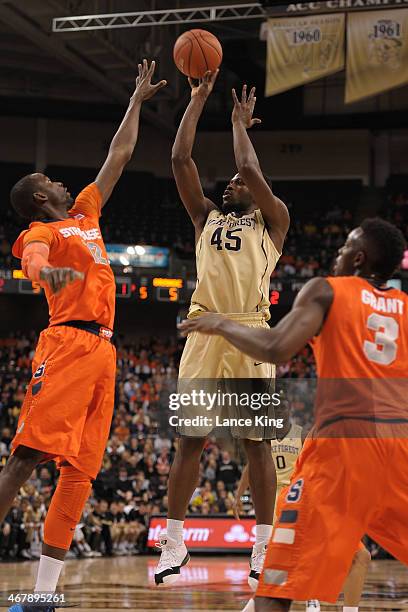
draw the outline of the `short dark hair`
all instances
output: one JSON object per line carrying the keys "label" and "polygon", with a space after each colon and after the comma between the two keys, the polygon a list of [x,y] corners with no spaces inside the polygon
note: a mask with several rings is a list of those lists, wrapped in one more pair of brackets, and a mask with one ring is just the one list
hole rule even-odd
{"label": "short dark hair", "polygon": [[363,237],[367,244],[369,252],[368,254],[370,263],[373,271],[383,278],[387,280],[391,277],[401,262],[407,245],[403,234],[396,226],[378,217],[365,219],[360,226],[363,231]]}
{"label": "short dark hair", "polygon": [[13,209],[23,218],[31,221],[35,219],[35,205],[33,195],[38,188],[37,178],[30,175],[26,175],[17,182],[12,188],[10,194],[10,199]]}

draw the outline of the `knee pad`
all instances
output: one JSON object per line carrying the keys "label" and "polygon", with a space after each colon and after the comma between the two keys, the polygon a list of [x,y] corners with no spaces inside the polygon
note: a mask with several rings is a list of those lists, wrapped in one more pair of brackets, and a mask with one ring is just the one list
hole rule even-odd
{"label": "knee pad", "polygon": [[80,519],[86,502],[91,492],[91,478],[87,475],[83,473],[71,466],[65,466],[61,468],[60,475],[56,490],[52,498],[45,522],[44,529],[44,541],[47,545],[68,550],[70,547],[76,526]]}

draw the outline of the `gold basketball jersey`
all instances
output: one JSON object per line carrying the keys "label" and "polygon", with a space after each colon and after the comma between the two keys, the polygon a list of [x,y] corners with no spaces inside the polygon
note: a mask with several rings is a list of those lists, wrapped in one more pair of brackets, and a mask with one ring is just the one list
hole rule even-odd
{"label": "gold basketball jersey", "polygon": [[277,477],[277,484],[278,490],[285,486],[289,485],[291,476],[295,466],[295,464],[302,447],[302,427],[294,423],[286,436],[282,441],[274,440],[271,441],[271,447],[272,455],[275,465]]}
{"label": "gold basketball jersey", "polygon": [[263,312],[266,321],[270,318],[269,307],[269,289],[270,277],[280,256],[268,233],[261,211],[258,209],[249,214],[238,217],[233,212],[226,215],[216,209],[209,213],[205,226],[196,247],[197,283],[190,303],[189,318],[201,311],[225,313],[244,313]]}

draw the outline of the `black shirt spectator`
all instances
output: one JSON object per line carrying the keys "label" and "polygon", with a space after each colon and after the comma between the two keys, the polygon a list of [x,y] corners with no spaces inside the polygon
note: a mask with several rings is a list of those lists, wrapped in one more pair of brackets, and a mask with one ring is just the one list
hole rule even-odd
{"label": "black shirt spectator", "polygon": [[216,477],[218,481],[223,481],[227,488],[231,489],[235,484],[240,477],[240,473],[237,464],[233,461],[231,459],[228,451],[223,451],[221,459],[218,465],[217,473]]}

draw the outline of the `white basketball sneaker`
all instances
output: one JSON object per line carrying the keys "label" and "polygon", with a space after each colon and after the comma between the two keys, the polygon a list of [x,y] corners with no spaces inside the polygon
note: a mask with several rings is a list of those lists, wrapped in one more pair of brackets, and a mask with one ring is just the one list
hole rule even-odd
{"label": "white basketball sneaker", "polygon": [[154,545],[161,550],[161,556],[155,572],[155,581],[156,585],[170,585],[178,580],[180,573],[180,568],[188,563],[191,558],[183,541],[179,543],[175,540],[169,537],[165,532],[160,535],[160,541]]}
{"label": "white basketball sneaker", "polygon": [[320,607],[320,602],[317,600],[308,600],[306,604],[306,612],[320,612],[321,608]]}
{"label": "white basketball sneaker", "polygon": [[263,567],[267,548],[267,544],[263,543],[255,544],[253,547],[250,563],[250,572],[248,578],[248,583],[250,587],[253,591],[256,591],[258,585],[260,573],[262,572]]}

